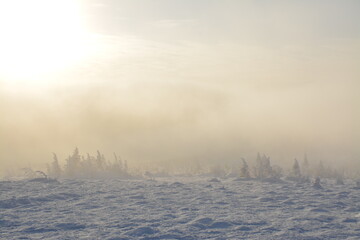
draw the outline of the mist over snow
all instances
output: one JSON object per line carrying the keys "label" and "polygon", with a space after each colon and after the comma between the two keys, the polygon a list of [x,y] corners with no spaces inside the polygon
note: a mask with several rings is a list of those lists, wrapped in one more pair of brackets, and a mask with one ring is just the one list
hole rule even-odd
{"label": "mist over snow", "polygon": [[[1,164],[3,170],[9,168],[33,167],[43,169],[52,156],[52,152],[56,152],[62,162],[77,145],[85,153],[92,153],[99,149],[107,155],[116,152],[136,165],[147,165],[156,162],[178,165],[193,161],[223,161],[255,158],[257,152],[264,152],[279,164],[289,167],[295,157],[301,158],[306,152],[314,162],[323,161],[338,167],[359,168],[358,128],[355,96],[338,96],[334,99],[328,99],[320,89],[305,88],[272,90],[262,89],[250,90],[242,88],[236,89],[217,85],[180,83],[133,83],[128,86],[121,86],[115,82],[103,82],[94,86],[80,85],[58,89],[48,89],[36,94],[26,92],[1,94],[1,102],[2,120],[0,124],[2,137]],[[335,88],[327,94],[334,95]],[[311,90],[311,95],[306,91]]]}
{"label": "mist over snow", "polygon": [[[4,66],[0,70],[0,128],[1,140],[0,169],[26,167],[43,168],[55,151],[61,160],[77,146],[85,152],[103,151],[108,156],[115,151],[134,163],[160,161],[171,162],[252,158],[260,151],[271,156],[273,160],[285,165],[290,165],[294,157],[300,158],[306,153],[314,160],[358,168],[360,135],[359,124],[359,63],[360,59],[358,3],[354,1],[338,2],[330,1],[291,3],[286,2],[267,4],[261,1],[227,2],[159,1],[102,1],[84,1],[64,2],[63,11],[70,8],[72,16],[79,13],[75,27],[82,27],[90,43],[82,38],[76,38],[76,43],[97,50],[87,57],[60,71],[26,76],[9,75]],[[39,25],[32,40],[44,41],[40,29],[50,27]],[[57,50],[48,60],[50,64],[60,57]],[[15,65],[22,73],[30,67]],[[14,10],[17,6],[9,4],[2,9]],[[18,32],[22,30],[20,19],[17,23]],[[18,41],[7,41],[16,44],[9,49],[16,49]],[[35,0],[33,10],[42,2]],[[13,31],[5,32],[10,40]],[[1,61],[5,63],[7,55],[2,55]],[[29,31],[31,21],[23,30]],[[59,26],[61,22],[51,18]]]}

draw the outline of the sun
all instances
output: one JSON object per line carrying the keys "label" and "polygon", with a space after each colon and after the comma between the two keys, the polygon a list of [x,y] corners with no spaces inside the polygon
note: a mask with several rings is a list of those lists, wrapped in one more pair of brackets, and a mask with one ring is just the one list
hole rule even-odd
{"label": "sun", "polygon": [[1,83],[9,83],[21,84],[25,83],[36,84],[48,83],[53,79],[46,76],[58,73],[72,66],[87,57],[92,50],[89,34],[86,30],[83,19],[82,19],[80,2],[75,0],[63,0],[59,1],[45,0],[12,0],[10,1],[0,1],[0,79]]}

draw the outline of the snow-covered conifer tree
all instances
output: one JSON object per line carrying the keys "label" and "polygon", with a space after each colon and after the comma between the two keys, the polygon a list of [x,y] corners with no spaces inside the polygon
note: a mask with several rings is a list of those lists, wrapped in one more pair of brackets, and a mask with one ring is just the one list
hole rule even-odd
{"label": "snow-covered conifer tree", "polygon": [[71,156],[69,156],[66,160],[65,172],[68,177],[73,177],[80,174],[81,168],[81,156],[80,156],[78,148],[76,148]]}
{"label": "snow-covered conifer tree", "polygon": [[294,162],[294,164],[292,170],[292,176],[296,178],[300,178],[301,177],[301,173],[300,166],[297,159],[295,157]]}
{"label": "snow-covered conifer tree", "polygon": [[243,157],[242,160],[242,166],[240,170],[240,176],[245,178],[249,178],[250,177],[249,168],[247,163],[245,159]]}
{"label": "snow-covered conifer tree", "polygon": [[305,152],[304,156],[304,160],[303,158],[301,169],[302,167],[302,174],[307,177],[311,176],[310,175],[310,166],[308,160],[307,154]]}
{"label": "snow-covered conifer tree", "polygon": [[54,152],[53,155],[53,159],[54,159],[51,165],[50,177],[54,178],[58,178],[62,175],[61,174],[62,171],[58,161],[57,155]]}

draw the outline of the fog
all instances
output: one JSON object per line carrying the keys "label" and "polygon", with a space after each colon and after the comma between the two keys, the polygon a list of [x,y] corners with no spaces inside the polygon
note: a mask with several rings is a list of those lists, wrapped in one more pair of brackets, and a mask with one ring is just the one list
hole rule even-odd
{"label": "fog", "polygon": [[[118,19],[114,1],[108,1],[102,5],[83,4],[89,30],[95,37],[96,53],[82,62],[60,72],[18,80],[2,75],[0,83],[0,169],[19,167],[43,168],[45,163],[51,161],[53,152],[57,153],[61,162],[77,147],[84,153],[95,154],[97,149],[110,156],[115,152],[128,160],[130,166],[159,164],[174,165],[198,161],[219,162],[243,158],[255,160],[257,152],[266,153],[274,161],[285,166],[290,165],[295,157],[300,158],[306,153],[311,161],[324,161],[341,166],[345,164],[358,165],[360,154],[359,104],[360,72],[358,65],[360,59],[359,30],[353,8],[359,9],[358,3],[348,3],[341,5],[340,12],[335,14],[334,9],[322,2],[314,6],[310,3],[283,6],[291,13],[275,15],[283,11],[273,6],[260,6],[260,0],[255,4],[226,1],[222,9],[215,8],[221,3],[207,5],[201,1],[194,6],[194,12],[184,11],[192,5],[188,2],[175,1],[180,8],[171,7],[164,3],[156,7],[159,13],[155,17],[143,6],[123,1],[120,8],[124,18]],[[240,16],[230,8],[254,11],[254,15],[249,14]],[[324,8],[324,12],[317,16],[314,10]],[[315,26],[309,20],[317,20]],[[348,15],[345,20],[339,18]]]}

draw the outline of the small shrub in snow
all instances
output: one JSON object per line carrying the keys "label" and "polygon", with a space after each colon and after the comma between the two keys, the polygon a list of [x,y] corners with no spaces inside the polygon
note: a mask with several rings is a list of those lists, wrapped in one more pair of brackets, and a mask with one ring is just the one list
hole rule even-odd
{"label": "small shrub in snow", "polygon": [[322,187],[320,183],[320,177],[317,177],[315,180],[314,184],[313,185],[314,188],[321,189]]}

